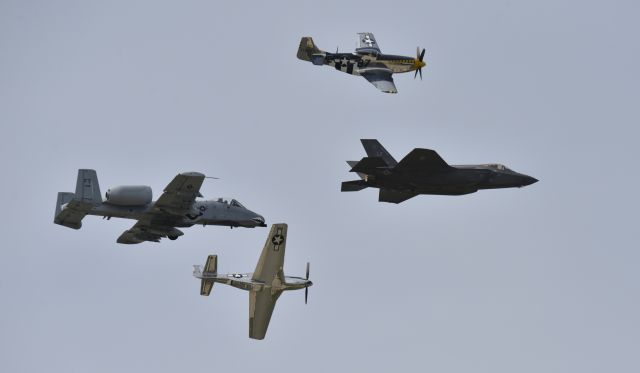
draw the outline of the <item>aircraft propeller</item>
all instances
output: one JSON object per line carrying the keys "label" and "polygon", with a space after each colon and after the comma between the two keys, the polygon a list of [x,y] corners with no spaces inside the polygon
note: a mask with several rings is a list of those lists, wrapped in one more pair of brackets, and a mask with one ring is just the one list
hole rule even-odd
{"label": "aircraft propeller", "polygon": [[[307,262],[306,271],[306,275],[305,279],[308,280],[309,278],[310,264],[311,263]],[[306,283],[305,286],[305,304],[307,304],[308,298],[308,283]]]}
{"label": "aircraft propeller", "polygon": [[421,63],[417,66],[419,66],[416,70],[414,76],[414,80],[417,76],[419,72],[421,79],[422,81],[422,68],[424,65],[423,61],[426,50],[427,49],[423,49],[421,53],[419,47],[417,47],[416,60],[417,60]]}

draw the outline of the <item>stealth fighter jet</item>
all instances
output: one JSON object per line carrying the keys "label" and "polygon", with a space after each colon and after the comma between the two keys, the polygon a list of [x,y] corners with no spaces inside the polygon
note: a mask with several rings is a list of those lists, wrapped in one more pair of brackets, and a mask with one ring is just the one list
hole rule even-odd
{"label": "stealth fighter jet", "polygon": [[448,165],[434,150],[417,148],[412,151],[398,163],[376,139],[362,139],[362,143],[368,156],[358,161],[346,161],[351,167],[350,171],[358,173],[360,180],[343,182],[341,188],[342,192],[358,191],[368,187],[379,188],[379,202],[400,203],[420,194],[449,195],[461,195],[473,193],[480,189],[490,189],[520,187],[526,186],[539,181],[531,176],[518,173],[500,164],[464,165]]}
{"label": "stealth fighter jet", "polygon": [[232,286],[240,289],[249,291],[249,337],[253,339],[264,339],[276,302],[283,291],[305,289],[305,303],[307,302],[308,288],[312,283],[309,279],[309,262],[306,267],[306,278],[285,276],[283,271],[285,251],[287,236],[287,224],[274,224],[271,229],[254,272],[250,273],[217,274],[217,255],[210,255],[207,260],[203,272],[199,265],[194,266],[194,276],[201,280],[200,294],[208,297],[215,282]]}
{"label": "stealth fighter jet", "polygon": [[333,67],[337,70],[353,75],[359,75],[363,77],[381,91],[387,93],[398,93],[391,74],[415,71],[414,78],[419,74],[422,80],[422,68],[427,65],[423,60],[426,51],[418,48],[415,58],[406,56],[389,55],[381,53],[373,33],[358,33],[358,46],[355,53],[330,53],[319,49],[314,43],[311,37],[302,37],[296,57],[302,60],[311,62],[315,65],[327,65]]}
{"label": "stealth fighter jet", "polygon": [[252,228],[257,226],[266,227],[264,218],[246,208],[236,199],[196,200],[197,197],[202,197],[199,190],[205,178],[203,174],[195,172],[180,173],[167,186],[157,201],[152,201],[152,189],[147,186],[120,186],[109,189],[106,193],[106,199],[102,200],[96,172],[90,169],[79,169],[75,193],[63,192],[58,193],[54,223],[75,229],[80,229],[82,225],[81,221],[87,215],[97,215],[109,219],[113,217],[125,218],[139,220],[132,228],[126,231],[116,241],[123,244],[135,244],[147,241],[157,242],[164,237],[174,240],[184,234],[176,227],[189,227],[197,224]]}

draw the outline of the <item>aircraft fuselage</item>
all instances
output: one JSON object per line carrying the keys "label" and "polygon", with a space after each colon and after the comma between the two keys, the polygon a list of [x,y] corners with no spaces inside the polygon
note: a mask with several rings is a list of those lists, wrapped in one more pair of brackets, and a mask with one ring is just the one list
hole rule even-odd
{"label": "aircraft fuselage", "polygon": [[236,288],[248,291],[259,291],[267,289],[271,289],[273,291],[282,291],[303,289],[312,285],[311,281],[301,277],[285,276],[285,281],[281,282],[276,276],[271,284],[258,281],[252,279],[252,273],[235,273],[233,274],[213,275],[201,274],[196,276],[197,278],[211,280],[218,283],[222,283]]}
{"label": "aircraft fuselage", "polygon": [[324,64],[333,67],[337,70],[356,76],[360,75],[359,69],[375,67],[382,67],[390,69],[394,73],[403,73],[413,71],[425,65],[422,62],[412,57],[380,54],[364,54],[342,53],[326,53],[324,60]]}
{"label": "aircraft fuselage", "polygon": [[406,174],[385,170],[365,177],[365,182],[372,187],[414,192],[420,194],[431,194],[456,195],[473,193],[480,189],[492,189],[516,187],[522,187],[537,182],[535,178],[509,170],[495,170],[483,165],[472,165],[468,166],[452,166],[451,171],[435,173],[420,173]]}
{"label": "aircraft fuselage", "polygon": [[248,227],[265,226],[263,217],[243,207],[231,205],[230,203],[216,200],[195,201],[192,206],[191,211],[178,217],[172,214],[166,214],[153,208],[155,201],[143,206],[121,206],[110,204],[106,202],[94,207],[87,215],[103,216],[109,218],[113,217],[140,220],[148,219],[157,222],[167,221],[168,225],[176,227],[189,227],[195,225],[218,225],[236,227]]}

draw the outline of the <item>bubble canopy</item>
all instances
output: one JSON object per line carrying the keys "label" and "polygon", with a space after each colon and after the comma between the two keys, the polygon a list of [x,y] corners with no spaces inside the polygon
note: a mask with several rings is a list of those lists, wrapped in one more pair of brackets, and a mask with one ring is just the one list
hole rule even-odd
{"label": "bubble canopy", "polygon": [[485,166],[489,168],[495,169],[501,171],[509,171],[513,172],[513,171],[502,164],[486,164]]}
{"label": "bubble canopy", "polygon": [[217,202],[223,203],[232,206],[236,207],[245,208],[238,200],[229,198],[228,198],[221,197],[217,199]]}

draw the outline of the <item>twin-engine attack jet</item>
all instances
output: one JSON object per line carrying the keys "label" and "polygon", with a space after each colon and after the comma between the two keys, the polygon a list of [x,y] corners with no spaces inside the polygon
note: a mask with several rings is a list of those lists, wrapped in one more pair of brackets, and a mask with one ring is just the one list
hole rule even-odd
{"label": "twin-engine attack jet", "polygon": [[82,225],[81,221],[87,215],[97,215],[109,219],[113,217],[136,219],[137,223],[118,238],[117,242],[124,244],[136,244],[145,241],[157,242],[164,237],[174,240],[184,233],[175,227],[189,227],[197,224],[252,228],[257,226],[266,227],[264,218],[246,208],[235,199],[229,200],[224,199],[195,201],[197,197],[202,197],[199,190],[205,178],[203,174],[195,172],[180,173],[167,186],[157,201],[152,201],[152,189],[147,186],[120,186],[109,189],[106,193],[106,201],[102,199],[95,170],[79,169],[75,193],[58,192],[54,223],[75,229],[80,229]]}
{"label": "twin-engine attack jet", "polygon": [[515,172],[500,164],[466,165],[448,165],[434,150],[417,148],[412,151],[398,163],[377,140],[367,139],[361,139],[362,143],[368,156],[359,161],[346,161],[352,167],[350,172],[357,172],[361,180],[342,182],[341,192],[358,191],[368,187],[379,188],[379,202],[400,203],[419,194],[450,195],[461,195],[473,193],[480,189],[491,189],[527,186],[539,181],[533,177]]}
{"label": "twin-engine attack jet", "polygon": [[273,224],[254,272],[250,273],[222,274],[217,274],[217,255],[210,255],[207,260],[203,272],[199,265],[194,265],[193,275],[201,280],[200,294],[208,297],[215,282],[229,285],[237,288],[249,291],[249,337],[253,339],[264,339],[276,302],[283,291],[305,289],[305,303],[307,302],[308,288],[312,283],[309,279],[309,262],[306,267],[306,278],[285,276],[283,271],[286,241],[287,237],[287,224]]}
{"label": "twin-engine attack jet", "polygon": [[349,53],[330,53],[319,49],[314,43],[311,37],[302,37],[296,57],[302,60],[311,62],[315,65],[328,65],[333,67],[337,70],[345,72],[349,74],[362,76],[382,92],[389,93],[398,93],[391,74],[415,71],[414,78],[419,74],[422,80],[422,68],[427,65],[423,60],[426,51],[418,48],[416,58],[404,56],[382,54],[372,33],[358,33],[358,46],[355,54]]}

